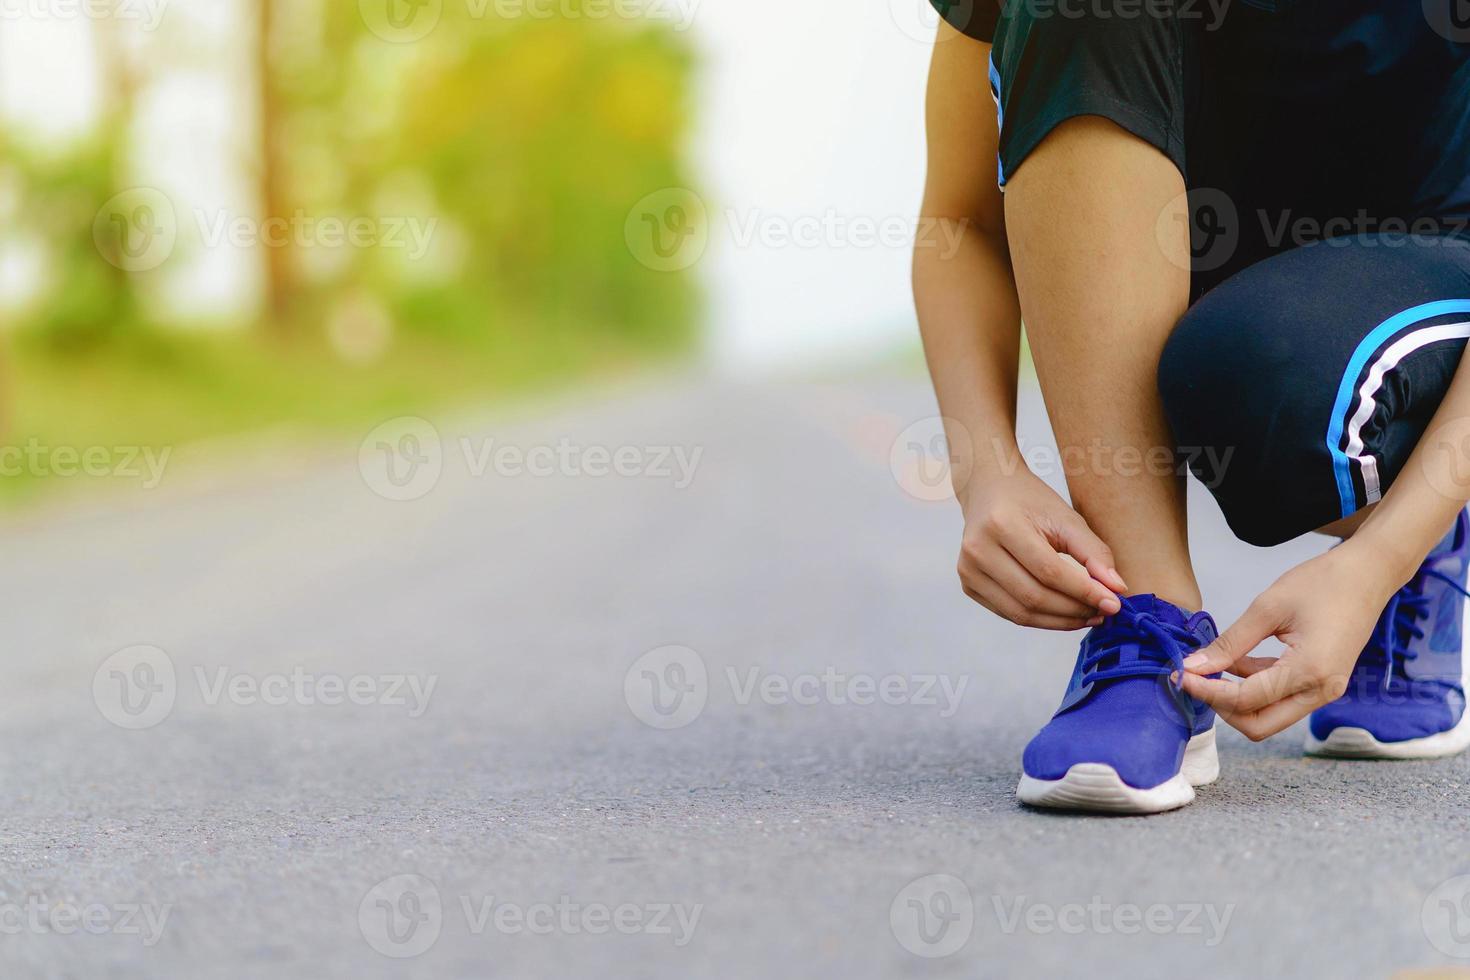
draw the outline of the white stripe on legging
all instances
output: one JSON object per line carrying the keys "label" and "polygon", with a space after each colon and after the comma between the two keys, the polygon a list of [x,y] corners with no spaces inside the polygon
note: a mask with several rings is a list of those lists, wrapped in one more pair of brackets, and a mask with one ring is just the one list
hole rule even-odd
{"label": "white stripe on legging", "polygon": [[1365,452],[1361,436],[1362,428],[1371,417],[1376,409],[1375,395],[1381,387],[1386,374],[1391,371],[1408,355],[1425,346],[1443,340],[1470,338],[1470,322],[1436,325],[1411,332],[1389,346],[1372,366],[1358,391],[1359,406],[1346,427],[1347,441],[1344,452],[1349,458],[1358,460],[1364,483],[1366,504],[1376,503],[1382,496],[1376,458]]}

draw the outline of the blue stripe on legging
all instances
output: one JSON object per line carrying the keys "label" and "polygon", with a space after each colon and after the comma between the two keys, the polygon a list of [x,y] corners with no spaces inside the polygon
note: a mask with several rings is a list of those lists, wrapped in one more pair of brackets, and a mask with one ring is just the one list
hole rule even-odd
{"label": "blue stripe on legging", "polygon": [[1354,385],[1374,351],[1395,334],[1413,324],[1442,315],[1470,313],[1470,299],[1433,301],[1404,310],[1375,327],[1356,347],[1341,381],[1331,415],[1326,442],[1332,458],[1343,518],[1348,517],[1358,509],[1351,476],[1350,459],[1340,446],[1353,396]]}
{"label": "blue stripe on legging", "polygon": [[[1001,78],[993,59],[993,49],[988,59],[989,79],[997,106],[997,123],[998,133],[1003,130],[1004,113]],[[997,152],[997,185],[1002,188],[1006,184],[1003,165],[999,152]]]}

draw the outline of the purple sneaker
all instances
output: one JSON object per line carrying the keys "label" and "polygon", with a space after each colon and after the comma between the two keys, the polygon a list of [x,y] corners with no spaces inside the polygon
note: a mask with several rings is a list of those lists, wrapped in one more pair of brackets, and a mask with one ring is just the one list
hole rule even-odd
{"label": "purple sneaker", "polygon": [[1372,759],[1419,759],[1451,756],[1470,746],[1470,715],[1466,711],[1466,660],[1462,655],[1467,569],[1470,564],[1470,517],[1462,511],[1448,535],[1427,557],[1414,577],[1391,598],[1353,671],[1345,695],[1312,713],[1304,751],[1311,755]]}
{"label": "purple sneaker", "polygon": [[1122,813],[1153,813],[1180,807],[1194,800],[1194,787],[1215,781],[1219,771],[1212,709],[1184,693],[1173,678],[1185,657],[1216,638],[1216,625],[1206,612],[1190,614],[1153,595],[1123,597],[1121,611],[1091,630],[1084,640],[1064,700],[1050,722],[1030,741],[1023,755],[1023,774],[1016,793],[1022,802],[1034,806]]}

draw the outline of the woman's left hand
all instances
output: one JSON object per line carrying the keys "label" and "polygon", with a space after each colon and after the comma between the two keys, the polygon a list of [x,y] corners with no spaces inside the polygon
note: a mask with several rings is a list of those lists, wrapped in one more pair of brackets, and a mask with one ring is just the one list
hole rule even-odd
{"label": "woman's left hand", "polygon": [[[1339,698],[1347,688],[1349,676],[1384,607],[1402,582],[1393,582],[1371,555],[1360,554],[1350,539],[1329,552],[1291,569],[1255,600],[1240,619],[1211,644],[1185,659],[1182,686],[1187,693],[1211,705],[1226,721],[1255,742],[1282,731],[1317,708]],[[1273,635],[1288,647],[1279,659],[1248,656],[1261,642]],[[1246,679],[1239,683],[1202,676],[1224,670]]]}

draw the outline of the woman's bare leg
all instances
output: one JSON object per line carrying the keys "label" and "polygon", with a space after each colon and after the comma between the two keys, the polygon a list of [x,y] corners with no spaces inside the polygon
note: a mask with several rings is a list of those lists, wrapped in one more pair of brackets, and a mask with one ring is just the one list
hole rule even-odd
{"label": "woman's bare leg", "polygon": [[1202,603],[1188,552],[1184,478],[1163,460],[1174,448],[1155,379],[1163,346],[1189,301],[1189,243],[1184,181],[1174,164],[1157,149],[1101,117],[1084,116],[1061,123],[1023,163],[1006,186],[1006,222],[1023,317],[1052,427],[1067,464],[1067,482],[1074,507],[1113,550],[1119,571],[1134,592],[1153,592],[1189,610]]}

